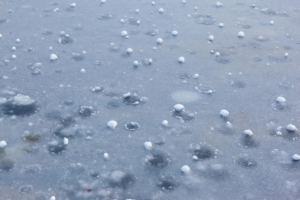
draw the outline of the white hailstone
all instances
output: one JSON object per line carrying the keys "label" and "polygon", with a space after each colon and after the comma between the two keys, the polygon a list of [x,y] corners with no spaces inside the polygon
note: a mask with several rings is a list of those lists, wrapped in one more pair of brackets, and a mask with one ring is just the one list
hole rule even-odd
{"label": "white hailstone", "polygon": [[280,96],[278,97],[277,97],[276,101],[279,103],[285,103],[286,101],[286,99],[284,97]]}
{"label": "white hailstone", "polygon": [[216,7],[220,7],[224,5],[223,4],[219,2],[216,2],[215,6],[216,4]]}
{"label": "white hailstone", "polygon": [[81,73],[86,73],[86,71],[83,67],[81,70]]}
{"label": "white hailstone", "polygon": [[270,25],[274,25],[274,21],[270,21]]}
{"label": "white hailstone", "polygon": [[212,35],[211,34],[208,38],[209,41],[213,41],[214,40],[214,36]]}
{"label": "white hailstone", "polygon": [[64,145],[68,145],[69,143],[69,139],[65,137],[64,137],[63,141]]}
{"label": "white hailstone", "polygon": [[217,52],[215,54],[216,57],[220,56],[220,54],[221,53]]}
{"label": "white hailstone", "polygon": [[105,160],[109,159],[109,154],[108,153],[104,153],[103,155],[104,159],[107,159]]}
{"label": "white hailstone", "polygon": [[178,62],[183,63],[185,62],[185,58],[183,57],[179,57],[178,60]]}
{"label": "white hailstone", "polygon": [[0,141],[0,149],[2,149],[7,146],[7,145],[6,141]]}
{"label": "white hailstone", "polygon": [[16,55],[12,55],[12,59],[16,59],[18,57]]}
{"label": "white hailstone", "polygon": [[196,10],[199,8],[195,7],[193,8]]}
{"label": "white hailstone", "polygon": [[77,7],[76,6],[76,3],[71,3],[70,7],[71,6],[73,8]]}
{"label": "white hailstone", "polygon": [[179,35],[178,34],[178,31],[174,30],[173,32],[172,30],[172,35],[175,36]]}
{"label": "white hailstone", "polygon": [[168,126],[168,121],[167,120],[163,120],[162,123],[163,126],[166,127]]}
{"label": "white hailstone", "polygon": [[138,13],[139,13],[139,9],[136,9],[135,12]]}
{"label": "white hailstone", "polygon": [[134,66],[139,66],[139,62],[137,61],[135,61],[133,62]]}
{"label": "white hailstone", "polygon": [[162,44],[163,43],[163,39],[162,38],[158,38],[157,41],[158,44]]}
{"label": "white hailstone", "polygon": [[224,24],[223,23],[219,23],[219,27],[222,28],[224,27]]}
{"label": "white hailstone", "polygon": [[252,136],[253,134],[254,133],[250,130],[245,130],[244,133],[245,136]]}
{"label": "white hailstone", "polygon": [[191,158],[196,161],[198,160],[198,157],[195,155]]}
{"label": "white hailstone", "polygon": [[287,56],[290,54],[286,53],[284,55],[285,57],[289,57]]}
{"label": "white hailstone", "polygon": [[292,157],[293,160],[295,161],[299,161],[300,159],[300,155],[296,154],[295,153]]}
{"label": "white hailstone", "polygon": [[103,5],[106,1],[107,0],[101,0],[101,2]]}
{"label": "white hailstone", "polygon": [[182,4],[185,4],[187,2],[184,0],[182,0]]}
{"label": "white hailstone", "polygon": [[128,36],[127,30],[126,32],[125,30],[121,32],[121,36],[124,37]]}
{"label": "white hailstone", "polygon": [[16,42],[19,43],[20,41],[20,39],[16,39]]}
{"label": "white hailstone", "polygon": [[109,127],[111,129],[115,129],[116,128],[118,124],[117,121],[113,120],[111,120],[107,123],[107,127]]}
{"label": "white hailstone", "polygon": [[189,174],[191,170],[189,166],[187,165],[185,165],[181,167],[181,172],[183,172],[185,174]]}
{"label": "white hailstone", "polygon": [[231,123],[228,121],[227,120],[226,125],[228,128],[232,128],[233,127],[232,123]]}
{"label": "white hailstone", "polygon": [[12,48],[12,51],[15,51],[16,49],[16,47],[14,45]]}
{"label": "white hailstone", "polygon": [[163,13],[164,11],[164,9],[163,8],[159,8],[158,12],[159,10],[159,13]]}
{"label": "white hailstone", "polygon": [[148,63],[150,66],[153,62],[154,61],[150,58],[148,61]]}
{"label": "white hailstone", "polygon": [[137,23],[138,26],[141,22],[140,20],[137,20],[136,24]]}
{"label": "white hailstone", "polygon": [[153,2],[150,4],[155,5],[155,1],[151,1]]}
{"label": "white hailstone", "polygon": [[293,132],[297,130],[296,126],[292,124],[288,124],[286,128],[288,130],[286,131]]}
{"label": "white hailstone", "polygon": [[224,109],[220,111],[220,116],[226,118],[229,116],[229,112],[226,110]]}
{"label": "white hailstone", "polygon": [[198,75],[197,73],[193,75],[193,78],[196,79],[199,77],[199,73]]}
{"label": "white hailstone", "polygon": [[58,59],[58,56],[55,54],[51,54],[50,57],[50,61],[54,61]]}
{"label": "white hailstone", "polygon": [[185,107],[181,104],[177,104],[174,106],[174,110],[177,112],[181,112],[184,108]]}
{"label": "white hailstone", "polygon": [[128,54],[130,54],[134,51],[130,48],[128,48],[127,51]]}
{"label": "white hailstone", "polygon": [[56,200],[56,197],[55,196],[51,196],[50,199],[51,200]]}
{"label": "white hailstone", "polygon": [[144,145],[145,149],[150,151],[150,149],[151,151],[153,147],[151,142],[145,142]]}
{"label": "white hailstone", "polygon": [[0,39],[3,37],[1,33],[0,35]]}
{"label": "white hailstone", "polygon": [[244,32],[240,31],[238,34],[238,36],[239,38],[243,38],[245,36]]}
{"label": "white hailstone", "polygon": [[59,8],[56,8],[52,11],[57,12],[59,11]]}
{"label": "white hailstone", "polygon": [[50,50],[54,49],[50,46],[49,49]]}

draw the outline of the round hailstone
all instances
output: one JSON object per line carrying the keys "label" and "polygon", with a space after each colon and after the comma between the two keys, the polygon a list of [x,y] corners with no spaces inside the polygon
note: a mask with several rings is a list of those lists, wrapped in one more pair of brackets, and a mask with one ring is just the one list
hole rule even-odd
{"label": "round hailstone", "polygon": [[243,38],[245,36],[244,32],[240,31],[238,34],[238,36],[239,38]]}
{"label": "round hailstone", "polygon": [[107,0],[101,0],[101,2],[103,5],[106,1]]}
{"label": "round hailstone", "polygon": [[16,42],[19,43],[20,41],[20,39],[16,39]]}
{"label": "round hailstone", "polygon": [[145,149],[150,151],[150,149],[151,151],[153,147],[151,142],[145,142],[144,145]]}
{"label": "round hailstone", "polygon": [[212,35],[211,34],[208,38],[208,40],[212,42],[214,40],[214,36]]}
{"label": "round hailstone", "polygon": [[128,48],[127,51],[128,54],[130,54],[134,51],[130,48]]}
{"label": "round hailstone", "polygon": [[162,126],[167,127],[168,127],[168,121],[167,120],[163,120],[162,122]]}
{"label": "round hailstone", "polygon": [[185,4],[186,2],[186,0],[182,0],[182,3]]}
{"label": "round hailstone", "polygon": [[162,44],[163,43],[163,39],[162,38],[158,38],[157,41],[158,44]]}
{"label": "round hailstone", "polygon": [[7,146],[7,145],[6,141],[0,141],[0,149],[2,149]]}
{"label": "round hailstone", "polygon": [[12,59],[16,59],[18,57],[16,55],[12,55]]}
{"label": "round hailstone", "polygon": [[133,65],[137,67],[138,65],[139,67],[139,62],[137,61],[135,61],[134,60]]}
{"label": "round hailstone", "polygon": [[277,97],[276,101],[279,103],[285,103],[286,101],[286,99],[284,97],[280,96],[278,97]]}
{"label": "round hailstone", "polygon": [[150,66],[153,62],[154,61],[150,58],[148,61],[148,63]]}
{"label": "round hailstone", "polygon": [[252,136],[253,134],[254,133],[250,130],[245,130],[244,133],[245,136]]}
{"label": "round hailstone", "polygon": [[103,155],[104,159],[108,160],[109,158],[109,154],[108,153],[104,153]]}
{"label": "round hailstone", "polygon": [[73,8],[77,7],[76,6],[76,3],[72,3],[70,6]]}
{"label": "round hailstone", "polygon": [[220,54],[221,53],[217,52],[215,54],[216,57],[220,56]]}
{"label": "round hailstone", "polygon": [[288,124],[286,128],[288,130],[286,131],[293,132],[297,130],[296,126],[292,124]]}
{"label": "round hailstone", "polygon": [[1,33],[0,35],[0,39],[3,37]]}
{"label": "round hailstone", "polygon": [[154,5],[155,5],[155,2],[153,0],[151,4]]}
{"label": "round hailstone", "polygon": [[50,61],[54,61],[58,59],[58,56],[55,54],[51,54],[50,57]]}
{"label": "round hailstone", "polygon": [[224,5],[223,4],[219,2],[216,2],[216,7],[220,7]]}
{"label": "round hailstone", "polygon": [[219,27],[222,28],[224,27],[224,24],[223,23],[219,23]]}
{"label": "round hailstone", "polygon": [[287,56],[290,54],[286,53],[284,55],[285,57],[289,57]]}
{"label": "round hailstone", "polygon": [[135,12],[138,13],[139,13],[139,9],[136,9]]}
{"label": "round hailstone", "polygon": [[189,166],[187,165],[185,165],[181,167],[181,172],[183,172],[185,174],[189,174],[191,170]]}
{"label": "round hailstone", "polygon": [[199,160],[197,156],[195,155],[191,158],[195,161]]}
{"label": "round hailstone", "polygon": [[164,9],[163,8],[159,8],[158,12],[159,10],[159,13],[164,13]]}
{"label": "round hailstone", "polygon": [[178,62],[183,63],[185,62],[185,58],[183,57],[179,57],[178,60]]}
{"label": "round hailstone", "polygon": [[12,51],[15,51],[16,49],[16,47],[14,45],[12,48]]}
{"label": "round hailstone", "polygon": [[270,21],[270,25],[274,25],[274,21]]}
{"label": "round hailstone", "polygon": [[184,107],[182,104],[177,104],[174,106],[174,110],[177,112],[179,112],[183,111]]}
{"label": "round hailstone", "polygon": [[174,30],[173,32],[172,30],[172,35],[175,36],[179,35],[178,34],[178,31]]}
{"label": "round hailstone", "polygon": [[295,153],[292,157],[293,160],[295,161],[299,161],[300,159],[300,155],[296,154]]}
{"label": "round hailstone", "polygon": [[126,32],[125,30],[121,32],[121,36],[124,37],[126,37],[128,35],[127,30]]}
{"label": "round hailstone", "polygon": [[63,141],[64,145],[68,145],[69,143],[69,142],[68,138],[64,137]]}
{"label": "round hailstone", "polygon": [[137,23],[138,26],[141,22],[140,20],[137,20],[136,24]]}
{"label": "round hailstone", "polygon": [[111,129],[115,129],[116,128],[118,123],[114,120],[110,120],[107,124],[107,128],[108,127]]}
{"label": "round hailstone", "polygon": [[56,197],[55,196],[51,196],[50,199],[51,200],[56,200]]}
{"label": "round hailstone", "polygon": [[224,118],[227,118],[229,116],[229,112],[226,110],[224,109],[220,111],[220,116]]}

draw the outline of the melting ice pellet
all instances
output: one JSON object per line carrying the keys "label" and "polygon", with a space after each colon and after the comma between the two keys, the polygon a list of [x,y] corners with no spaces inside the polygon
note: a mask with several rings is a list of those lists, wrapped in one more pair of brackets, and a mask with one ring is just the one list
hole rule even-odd
{"label": "melting ice pellet", "polygon": [[229,116],[229,112],[226,110],[224,109],[220,111],[220,116],[224,118],[227,118]]}
{"label": "melting ice pellet", "polygon": [[215,5],[217,6],[215,7],[222,7],[224,5],[222,3],[218,2],[217,1]]}
{"label": "melting ice pellet", "polygon": [[252,136],[253,134],[254,133],[250,130],[244,130],[244,132],[243,132],[245,136]]}
{"label": "melting ice pellet", "polygon": [[222,28],[224,27],[224,24],[223,23],[219,23],[219,27]]}
{"label": "melting ice pellet", "polygon": [[198,75],[197,73],[193,75],[193,78],[196,79],[199,77],[199,73]]}
{"label": "melting ice pellet", "polygon": [[287,131],[291,132],[295,132],[297,130],[296,126],[292,124],[288,124],[286,128],[287,130]]}
{"label": "melting ice pellet", "polygon": [[284,97],[280,96],[279,97],[278,96],[276,100],[278,103],[282,103],[281,104],[286,102],[286,99]]}
{"label": "melting ice pellet", "polygon": [[158,38],[157,41],[158,44],[162,44],[163,43],[163,39],[162,38]]}
{"label": "melting ice pellet", "polygon": [[187,165],[185,165],[181,167],[181,172],[183,172],[185,174],[189,174],[190,172],[191,171],[189,166]]}
{"label": "melting ice pellet", "polygon": [[127,51],[128,54],[130,54],[134,51],[130,48],[128,48]]}
{"label": "melting ice pellet", "polygon": [[107,124],[107,128],[108,127],[111,129],[115,129],[116,128],[118,123],[116,123],[118,122],[114,120],[110,120]]}
{"label": "melting ice pellet", "polygon": [[6,147],[7,145],[6,141],[0,141],[0,149],[2,149]]}
{"label": "melting ice pellet", "polygon": [[144,145],[145,149],[150,151],[150,149],[151,151],[153,147],[151,142],[145,142]]}
{"label": "melting ice pellet", "polygon": [[240,31],[238,34],[238,36],[239,38],[243,38],[245,36],[244,32]]}
{"label": "melting ice pellet", "polygon": [[172,30],[172,35],[175,36],[179,35],[178,34],[178,31],[174,30],[173,32]]}
{"label": "melting ice pellet", "polygon": [[159,13],[164,13],[164,9],[163,8],[159,8],[158,12],[159,10]]}
{"label": "melting ice pellet", "polygon": [[185,62],[185,58],[183,57],[179,57],[178,60],[179,63],[184,63]]}
{"label": "melting ice pellet", "polygon": [[58,59],[58,56],[55,54],[51,54],[50,57],[50,61],[54,61]]}
{"label": "melting ice pellet", "polygon": [[183,111],[184,107],[182,104],[177,104],[174,106],[174,110],[177,112],[179,112]]}
{"label": "melting ice pellet", "polygon": [[121,36],[124,37],[128,36],[127,30],[126,32],[125,30],[121,32]]}
{"label": "melting ice pellet", "polygon": [[168,121],[167,120],[163,120],[162,122],[162,126],[167,127],[168,127]]}
{"label": "melting ice pellet", "polygon": [[296,154],[295,153],[292,157],[293,160],[295,161],[299,161],[300,159],[300,155]]}

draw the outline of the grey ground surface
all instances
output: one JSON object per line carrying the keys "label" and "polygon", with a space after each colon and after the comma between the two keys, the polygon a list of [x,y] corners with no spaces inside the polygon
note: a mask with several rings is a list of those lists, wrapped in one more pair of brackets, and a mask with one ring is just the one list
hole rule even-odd
{"label": "grey ground surface", "polygon": [[[300,128],[300,4],[298,0],[284,1],[274,0],[252,1],[224,1],[218,7],[215,1],[176,0],[142,1],[136,0],[78,1],[0,0],[0,141],[5,141],[8,145],[0,148],[0,199],[37,200],[51,199],[90,200],[110,199],[163,200],[179,199],[196,200],[252,199],[289,200],[300,199],[300,162],[293,160],[293,154],[300,154],[299,130],[287,131],[288,123]],[[107,123],[113,119],[119,124],[114,129],[108,128]],[[184,104],[184,110],[177,112],[173,107],[177,104]],[[221,117],[220,112],[223,108],[230,112],[228,117]],[[246,136],[243,130],[252,130],[253,136]],[[189,166],[190,171],[181,172],[183,165]],[[57,60],[50,60],[51,53],[57,55]],[[280,96],[285,98],[285,102],[275,100]],[[144,146],[144,142],[151,142],[152,147]],[[121,31],[127,31],[127,38],[121,35]],[[179,57],[185,57],[183,64],[178,61]],[[240,31],[244,32],[244,37],[237,37]],[[156,43],[159,37],[163,40],[161,44]],[[167,120],[168,124],[162,125],[162,120]],[[133,53],[127,53],[128,48],[132,49]],[[178,35],[171,35],[176,30]]]}

